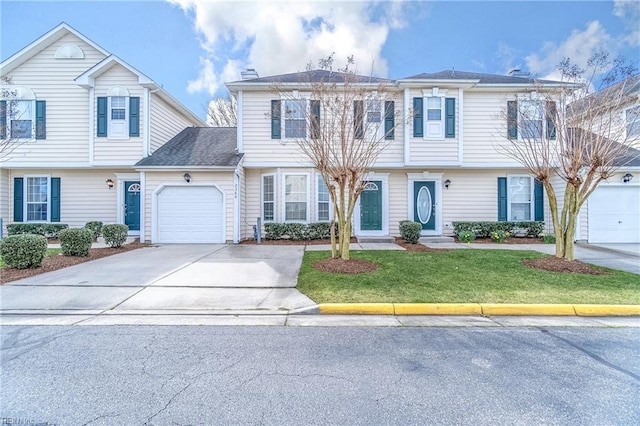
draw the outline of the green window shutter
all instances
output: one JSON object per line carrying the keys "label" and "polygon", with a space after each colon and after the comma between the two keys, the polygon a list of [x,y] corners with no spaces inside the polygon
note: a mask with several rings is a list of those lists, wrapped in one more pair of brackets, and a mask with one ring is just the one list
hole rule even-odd
{"label": "green window shutter", "polygon": [[395,101],[385,101],[385,140],[393,140],[395,131]]}
{"label": "green window shutter", "polygon": [[509,139],[518,139],[517,121],[518,123],[517,101],[507,101],[507,119],[508,135],[507,135]]}
{"label": "green window shutter", "polygon": [[364,102],[360,100],[356,100],[354,103],[354,137],[357,139],[363,139],[364,115]]}
{"label": "green window shutter", "polygon": [[320,139],[320,101],[316,100],[311,100],[310,103],[311,118],[310,127],[310,135],[312,139]]}
{"label": "green window shutter", "polygon": [[556,117],[557,113],[556,107],[556,103],[552,101],[547,101],[545,106],[546,118],[546,126],[547,138],[554,140],[556,139],[556,130],[555,125],[553,119]]}
{"label": "green window shutter", "polygon": [[534,190],[534,221],[544,221],[544,194],[543,185],[541,181],[535,179]]}
{"label": "green window shutter", "polygon": [[36,133],[35,135],[36,139],[46,139],[46,101],[42,100],[40,101],[36,101]]}
{"label": "green window shutter", "polygon": [[129,137],[136,137],[140,136],[140,97],[129,97]]}
{"label": "green window shutter", "polygon": [[507,177],[498,177],[498,221],[507,221]]}
{"label": "green window shutter", "polygon": [[7,121],[7,101],[3,100],[1,101],[0,102],[0,139],[6,139],[7,133],[7,125],[6,127]]}
{"label": "green window shutter", "polygon": [[50,222],[60,222],[60,178],[51,178],[51,217]]}
{"label": "green window shutter", "polygon": [[445,120],[446,118],[445,127],[445,138],[455,138],[455,98],[445,98]]}
{"label": "green window shutter", "polygon": [[23,182],[23,178],[19,178],[15,177],[14,180],[14,213],[13,222],[23,222],[23,193],[24,189]]}
{"label": "green window shutter", "polygon": [[413,100],[413,137],[423,137],[423,98],[419,97],[415,97]]}
{"label": "green window shutter", "polygon": [[97,97],[97,137],[107,137],[107,97]]}
{"label": "green window shutter", "polygon": [[281,139],[281,100],[271,100],[271,139]]}

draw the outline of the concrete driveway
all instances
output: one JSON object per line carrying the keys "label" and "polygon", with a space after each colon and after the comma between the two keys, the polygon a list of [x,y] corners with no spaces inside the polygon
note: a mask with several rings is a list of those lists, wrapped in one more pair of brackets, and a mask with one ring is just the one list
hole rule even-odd
{"label": "concrete driveway", "polygon": [[154,313],[201,312],[205,313],[245,311],[281,312],[315,305],[312,301],[296,290],[297,277],[304,251],[303,246],[281,246],[221,245],[164,245],[135,250],[33,277],[12,282],[0,287],[0,310],[4,313],[84,313],[88,314],[111,313]]}

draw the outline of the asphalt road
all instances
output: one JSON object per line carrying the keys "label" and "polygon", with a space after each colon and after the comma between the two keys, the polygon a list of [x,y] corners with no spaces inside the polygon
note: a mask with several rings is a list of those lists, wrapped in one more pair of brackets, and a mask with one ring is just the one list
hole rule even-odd
{"label": "asphalt road", "polygon": [[640,424],[640,334],[637,328],[440,328],[330,327],[87,326],[83,327],[39,326],[30,327],[2,326],[0,413],[3,420],[66,425],[335,424],[359,425],[458,424],[482,425],[511,424],[536,424],[625,425]]}

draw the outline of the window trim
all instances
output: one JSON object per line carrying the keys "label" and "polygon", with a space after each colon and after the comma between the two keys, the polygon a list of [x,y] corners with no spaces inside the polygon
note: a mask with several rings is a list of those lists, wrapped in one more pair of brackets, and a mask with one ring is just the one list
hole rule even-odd
{"label": "window trim", "polygon": [[[310,138],[311,125],[310,123],[311,93],[300,93],[294,89],[291,96],[281,96],[280,100],[281,102],[281,111],[280,122],[281,140],[293,140]],[[287,137],[286,132],[286,124],[287,120],[286,107],[286,103],[293,101],[305,101],[305,110],[303,120],[305,124],[305,137]]]}
{"label": "window trim", "polygon": [[[282,209],[282,223],[309,223],[310,213],[310,172],[288,172],[282,174],[282,199],[281,203]],[[289,176],[305,176],[306,180],[306,212],[304,220],[289,220],[286,218],[287,214],[286,210],[287,200],[286,187],[287,177]]]}
{"label": "window trim", "polygon": [[[276,195],[277,193],[277,182],[275,173],[268,173],[264,174],[261,174],[261,186],[260,190],[261,208],[261,217],[264,223],[269,223],[277,221],[277,209],[276,211],[277,199]],[[264,196],[264,179],[267,177],[273,177],[273,201],[265,201]],[[267,220],[265,217],[264,205],[268,202],[273,204],[273,219]]]}
{"label": "window trim", "polygon": [[327,220],[320,219],[319,215],[320,209],[319,209],[321,201],[319,199],[320,191],[319,192],[321,182],[326,188],[323,177],[319,172],[316,175],[316,192],[315,190],[316,196],[316,218],[317,222],[321,222],[326,223],[330,222],[333,218],[333,207],[330,195],[327,186],[327,193],[330,198],[326,201],[322,201],[322,203],[328,203],[328,212],[329,216]]}
{"label": "window trim", "polygon": [[[130,96],[107,96],[107,138],[116,140],[126,140],[130,138],[129,133],[129,116],[130,112],[129,110]],[[115,98],[124,98],[124,120],[116,120],[112,119],[112,110],[113,112],[112,99]],[[114,130],[113,121],[123,122],[124,129],[122,134],[114,135]]]}
{"label": "window trim", "polygon": [[[23,177],[23,223],[51,223],[51,174],[24,174]],[[28,180],[31,178],[47,178],[47,220],[28,220],[28,211],[27,207],[28,203]]]}
{"label": "window trim", "polygon": [[[434,87],[430,89],[423,89],[422,92],[422,128],[422,140],[439,141],[445,141],[446,137],[446,101],[448,89],[441,89],[437,87]],[[428,120],[428,100],[431,98],[440,98],[440,120]],[[440,122],[440,130],[437,136],[429,136],[429,122],[435,123],[436,122]]]}
{"label": "window trim", "polygon": [[[528,221],[535,222],[535,180],[532,176],[524,174],[506,174],[507,182],[507,221],[530,222]],[[529,179],[530,192],[529,209],[530,215],[530,219],[517,220],[513,219],[511,214],[512,212],[511,206],[512,204],[510,186],[511,178],[525,178]]]}
{"label": "window trim", "polygon": [[[6,99],[4,98],[1,100],[6,101],[6,125],[6,140],[15,139],[28,141],[29,140],[34,140],[36,136],[36,98],[31,99],[17,98]],[[29,121],[31,121],[31,132],[30,136],[26,137],[16,137],[12,135],[13,128],[12,123],[14,120],[12,117],[11,111],[12,109],[10,104],[14,102],[24,102],[30,104],[31,117]],[[19,121],[27,121],[25,120],[18,120]]]}
{"label": "window trim", "polygon": [[523,97],[521,95],[517,100],[517,118],[518,140],[523,141],[529,139],[523,137],[524,133],[523,130],[524,126],[521,124],[523,121],[523,116],[521,112],[523,103],[535,105],[540,112],[540,116],[539,120],[541,124],[540,127],[540,137],[530,138],[533,139],[540,140],[544,139],[547,133],[546,112],[546,105],[544,100],[542,99],[533,98],[530,96]]}

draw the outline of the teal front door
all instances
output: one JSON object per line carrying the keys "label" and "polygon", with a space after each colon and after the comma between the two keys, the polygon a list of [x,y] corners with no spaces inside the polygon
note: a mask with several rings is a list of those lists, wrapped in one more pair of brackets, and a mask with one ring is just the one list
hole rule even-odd
{"label": "teal front door", "polygon": [[423,230],[434,231],[436,227],[436,204],[435,181],[416,181],[414,184],[414,221],[421,223]]}
{"label": "teal front door", "polygon": [[365,231],[382,231],[382,181],[370,181],[365,183],[365,188],[360,195],[360,230]]}
{"label": "teal front door", "polygon": [[128,226],[130,231],[140,231],[140,181],[124,181],[125,194],[124,221],[127,226]]}

